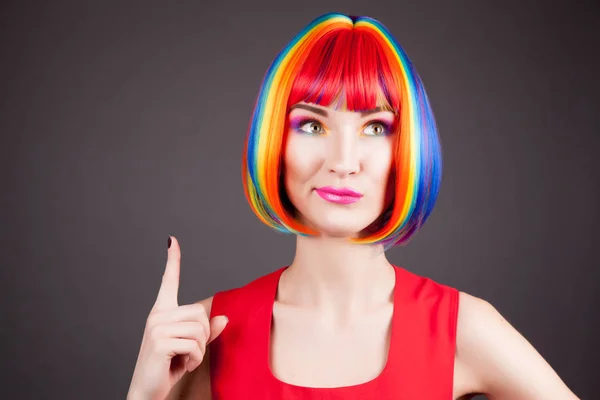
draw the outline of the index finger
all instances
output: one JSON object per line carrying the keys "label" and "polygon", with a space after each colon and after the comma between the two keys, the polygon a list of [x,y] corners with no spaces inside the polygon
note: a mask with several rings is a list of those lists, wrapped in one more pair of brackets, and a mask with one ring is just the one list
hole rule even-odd
{"label": "index finger", "polygon": [[174,308],[178,306],[178,293],[180,274],[180,267],[181,253],[178,241],[174,236],[169,236],[168,256],[164,273],[159,291],[154,308],[159,309]]}

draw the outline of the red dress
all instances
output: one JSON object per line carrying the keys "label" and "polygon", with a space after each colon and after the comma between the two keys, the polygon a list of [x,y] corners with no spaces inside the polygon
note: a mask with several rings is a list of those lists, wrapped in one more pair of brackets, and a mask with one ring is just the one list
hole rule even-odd
{"label": "red dress", "polygon": [[272,312],[280,276],[285,267],[261,277],[242,287],[219,292],[213,297],[211,316],[226,315],[229,319],[229,323],[220,336],[210,343],[210,367],[212,394],[213,400],[253,399],[268,400],[343,400],[359,399],[396,400],[452,400],[458,302],[458,290],[395,266],[396,277],[390,346],[386,365],[380,375],[370,381],[356,385],[331,388],[315,388],[298,386],[281,381],[274,376],[269,367],[269,352]]}

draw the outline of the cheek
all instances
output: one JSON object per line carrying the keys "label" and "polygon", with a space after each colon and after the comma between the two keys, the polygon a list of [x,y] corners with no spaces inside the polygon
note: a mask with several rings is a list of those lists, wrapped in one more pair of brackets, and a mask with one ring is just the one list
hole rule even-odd
{"label": "cheek", "polygon": [[317,138],[313,137],[304,137],[291,133],[288,138],[284,155],[284,163],[286,184],[293,186],[304,183],[316,174],[320,167],[322,157],[321,153],[324,146],[318,146]]}
{"label": "cheek", "polygon": [[392,152],[392,144],[389,140],[370,147],[365,154],[364,165],[372,181],[377,183],[382,190],[386,189],[393,161]]}

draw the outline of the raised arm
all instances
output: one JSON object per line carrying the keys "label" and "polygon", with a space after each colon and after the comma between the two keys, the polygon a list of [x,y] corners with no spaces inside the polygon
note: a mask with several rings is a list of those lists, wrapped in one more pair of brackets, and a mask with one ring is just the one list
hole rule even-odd
{"label": "raised arm", "polygon": [[[168,258],[157,298],[148,316],[131,382],[127,396],[127,400],[164,400],[171,393],[179,399],[188,385],[180,381],[184,376],[190,375],[202,365],[202,370],[192,376],[203,376],[201,371],[208,371],[208,364],[204,362],[208,344],[218,336],[226,326],[228,321],[226,316],[216,316],[209,320],[212,298],[193,304],[180,306],[177,301],[179,284],[181,254],[177,238],[170,236],[168,242]],[[184,382],[198,382],[190,376]]]}

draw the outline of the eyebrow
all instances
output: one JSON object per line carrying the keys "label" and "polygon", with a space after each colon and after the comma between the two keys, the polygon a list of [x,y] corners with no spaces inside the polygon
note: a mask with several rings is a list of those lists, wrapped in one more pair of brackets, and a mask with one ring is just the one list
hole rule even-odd
{"label": "eyebrow", "polygon": [[[328,111],[306,104],[296,104],[290,108],[290,112],[297,108],[307,110],[319,115],[326,117],[328,117]],[[361,117],[362,117],[383,111],[392,111],[385,107],[377,107],[373,109],[361,112]]]}

